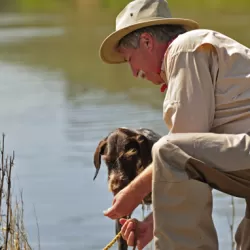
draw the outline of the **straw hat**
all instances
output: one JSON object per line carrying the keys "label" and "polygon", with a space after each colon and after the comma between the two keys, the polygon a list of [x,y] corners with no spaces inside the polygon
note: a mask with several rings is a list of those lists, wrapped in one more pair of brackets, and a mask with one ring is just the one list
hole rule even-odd
{"label": "straw hat", "polygon": [[100,56],[103,61],[110,64],[122,63],[126,61],[124,59],[116,50],[119,41],[125,36],[131,32],[144,27],[155,25],[169,24],[182,25],[188,30],[196,29],[199,28],[198,23],[192,20],[180,18],[172,18],[171,13],[169,9],[168,4],[165,0],[134,0],[127,5],[118,15],[116,19],[116,31],[110,34],[102,43],[100,49]]}

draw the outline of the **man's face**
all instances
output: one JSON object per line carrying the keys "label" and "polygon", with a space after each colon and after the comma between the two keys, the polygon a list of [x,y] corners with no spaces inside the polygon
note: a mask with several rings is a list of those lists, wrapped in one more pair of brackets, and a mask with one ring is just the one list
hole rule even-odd
{"label": "man's face", "polygon": [[160,53],[158,48],[159,46],[152,36],[146,33],[141,35],[139,48],[135,49],[133,48],[122,48],[124,47],[119,48],[119,51],[125,59],[129,64],[131,68],[132,72],[135,77],[140,77],[145,78],[155,84],[162,84],[164,81],[160,76],[162,60],[163,55]]}

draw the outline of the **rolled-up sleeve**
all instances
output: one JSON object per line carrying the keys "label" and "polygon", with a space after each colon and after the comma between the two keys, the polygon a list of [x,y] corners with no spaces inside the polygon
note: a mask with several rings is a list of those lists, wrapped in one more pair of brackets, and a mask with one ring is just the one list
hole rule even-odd
{"label": "rolled-up sleeve", "polygon": [[166,73],[168,81],[168,88],[163,105],[163,116],[170,133],[203,132],[209,132],[213,123],[215,110],[215,103],[214,90],[218,69],[217,55],[214,51],[206,48],[204,49],[201,48],[191,52],[181,52],[170,57],[167,62]]}

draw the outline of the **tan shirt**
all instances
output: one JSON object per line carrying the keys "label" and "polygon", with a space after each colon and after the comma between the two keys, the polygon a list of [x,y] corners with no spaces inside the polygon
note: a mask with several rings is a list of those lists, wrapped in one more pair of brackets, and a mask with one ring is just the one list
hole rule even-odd
{"label": "tan shirt", "polygon": [[250,49],[246,47],[234,40],[220,33],[214,31],[199,29],[182,34],[175,39],[169,47],[165,55],[164,62],[164,70],[166,74],[166,80],[168,84],[168,88],[163,105],[163,115],[170,132],[197,132],[234,133],[246,133],[250,131]]}

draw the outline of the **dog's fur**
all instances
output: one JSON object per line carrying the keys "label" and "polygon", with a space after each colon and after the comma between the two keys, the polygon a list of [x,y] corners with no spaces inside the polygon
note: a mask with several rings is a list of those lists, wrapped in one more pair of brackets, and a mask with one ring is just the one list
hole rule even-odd
{"label": "dog's fur", "polygon": [[[118,128],[113,131],[105,138],[100,141],[94,154],[94,163],[96,170],[94,180],[97,176],[101,165],[101,157],[102,155],[108,170],[108,182],[109,190],[115,195],[126,186],[139,174],[152,162],[152,158],[151,151],[154,143],[158,141],[161,137],[160,135],[149,129],[145,128],[136,129],[124,128]],[[128,248],[126,242],[121,237],[118,242],[119,250],[125,250]],[[149,194],[142,202],[148,205],[151,205],[151,194]],[[116,233],[120,232],[121,226],[118,220],[116,222]]]}

